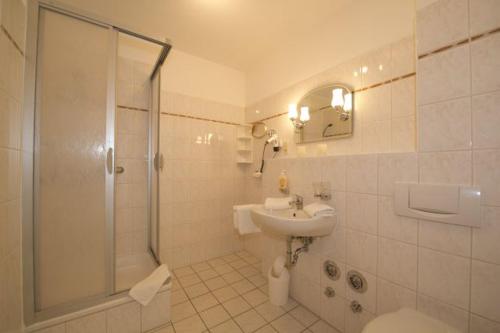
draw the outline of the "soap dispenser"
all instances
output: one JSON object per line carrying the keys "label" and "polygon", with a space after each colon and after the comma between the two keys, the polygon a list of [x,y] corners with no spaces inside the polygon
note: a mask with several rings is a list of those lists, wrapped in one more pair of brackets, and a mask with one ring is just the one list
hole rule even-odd
{"label": "soap dispenser", "polygon": [[288,193],[288,179],[287,175],[286,170],[282,170],[281,175],[280,173],[278,184],[279,182],[279,190],[284,193]]}

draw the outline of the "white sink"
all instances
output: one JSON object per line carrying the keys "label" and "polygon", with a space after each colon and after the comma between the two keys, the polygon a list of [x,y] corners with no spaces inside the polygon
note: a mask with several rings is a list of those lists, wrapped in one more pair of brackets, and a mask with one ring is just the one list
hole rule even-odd
{"label": "white sink", "polygon": [[303,210],[290,209],[280,210],[266,210],[263,205],[257,205],[252,209],[251,214],[253,222],[265,231],[276,233],[287,236],[292,236],[313,237],[330,235],[336,223],[336,215],[330,216],[310,216]]}

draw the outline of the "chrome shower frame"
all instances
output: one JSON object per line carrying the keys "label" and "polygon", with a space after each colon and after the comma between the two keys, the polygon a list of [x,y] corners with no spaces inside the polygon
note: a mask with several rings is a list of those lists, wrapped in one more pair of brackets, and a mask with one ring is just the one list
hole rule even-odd
{"label": "chrome shower frame", "polygon": [[106,116],[106,149],[114,151],[115,145],[116,72],[118,32],[128,35],[162,46],[162,49],[157,60],[151,77],[160,69],[172,46],[170,42],[161,40],[112,23],[89,13],[85,13],[54,1],[36,0],[27,0],[27,33],[25,55],[24,95],[22,140],[24,152],[22,158],[22,252],[24,320],[26,325],[50,318],[86,308],[100,303],[114,297],[121,297],[122,293],[115,293],[114,282],[114,269],[115,265],[114,245],[115,241],[114,228],[114,156],[112,156],[112,165],[111,172],[106,172],[105,182],[106,222],[106,294],[91,297],[69,304],[60,305],[46,310],[37,311],[36,304],[36,253],[37,215],[37,182],[38,178],[35,154],[37,153],[36,124],[35,113],[38,105],[36,93],[37,89],[37,59],[39,46],[39,16],[41,9],[55,12],[108,29],[110,36],[108,60]]}

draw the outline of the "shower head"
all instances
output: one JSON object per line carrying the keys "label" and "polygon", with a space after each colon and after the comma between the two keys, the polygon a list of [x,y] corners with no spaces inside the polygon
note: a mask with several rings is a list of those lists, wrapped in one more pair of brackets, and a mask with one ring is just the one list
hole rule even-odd
{"label": "shower head", "polygon": [[333,123],[329,123],[324,129],[322,133],[322,136],[324,137],[328,136],[326,134],[326,132],[328,129],[329,128],[333,126]]}

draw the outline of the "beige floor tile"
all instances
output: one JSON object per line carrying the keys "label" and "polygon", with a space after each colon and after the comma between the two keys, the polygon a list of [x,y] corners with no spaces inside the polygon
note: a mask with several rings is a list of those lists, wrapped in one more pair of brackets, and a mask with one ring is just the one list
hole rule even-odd
{"label": "beige floor tile", "polygon": [[195,314],[196,314],[196,310],[195,309],[189,301],[187,301],[182,303],[172,306],[171,311],[171,319],[173,323],[178,322]]}
{"label": "beige floor tile", "polygon": [[181,286],[185,288],[196,284],[201,282],[201,279],[196,274],[193,274],[184,276],[178,278],[178,280],[181,285]]}
{"label": "beige floor tile", "polygon": [[259,289],[260,290],[267,295],[268,295],[269,290],[268,289],[268,284],[267,282],[263,285],[259,286],[258,290]]}
{"label": "beige floor tile", "polygon": [[226,282],[230,283],[230,284],[241,280],[245,277],[236,271],[233,271],[222,275],[222,277]]}
{"label": "beige floor tile", "polygon": [[277,332],[271,325],[267,325],[263,327],[256,331],[255,333],[273,333]]}
{"label": "beige floor tile", "polygon": [[168,326],[160,328],[151,332],[152,333],[175,333],[172,325],[168,325]]}
{"label": "beige floor tile", "polygon": [[285,314],[272,322],[271,324],[278,332],[283,333],[297,333],[302,332],[305,328],[303,325],[291,316],[287,314]]}
{"label": "beige floor tile", "polygon": [[174,324],[163,328],[155,333],[188,333],[206,332],[219,333],[239,333],[243,332],[268,333],[294,333],[298,332],[321,333],[338,333],[335,329],[320,319],[313,313],[290,298],[288,303],[281,307],[272,305],[268,300],[267,280],[260,272],[260,262],[258,258],[245,251],[175,269],[172,284],[172,302],[171,319]]}
{"label": "beige floor tile", "polygon": [[308,329],[314,333],[340,333],[340,331],[336,330],[336,329],[329,325],[325,322],[321,320],[320,320],[310,327]]}
{"label": "beige floor tile", "polygon": [[256,257],[252,255],[250,255],[242,257],[242,259],[251,264],[255,264],[260,262],[260,260]]}
{"label": "beige floor tile", "polygon": [[208,293],[201,296],[191,299],[191,301],[196,310],[199,312],[203,311],[209,308],[218,304],[219,303],[215,297],[210,293]]}
{"label": "beige floor tile", "polygon": [[171,292],[171,304],[172,306],[186,301],[188,300],[188,298],[185,292],[181,289],[174,291]]}
{"label": "beige floor tile", "polygon": [[220,305],[213,307],[204,311],[200,313],[200,315],[205,323],[209,328],[214,327],[229,319],[230,319],[230,315],[226,312],[226,310]]}
{"label": "beige floor tile", "polygon": [[231,255],[227,255],[221,258],[223,259],[223,260],[228,263],[233,262],[239,260],[241,260],[240,257],[234,254],[229,254]]}
{"label": "beige floor tile", "polygon": [[209,260],[208,262],[210,266],[215,267],[226,264],[226,263],[223,259],[219,258],[217,258],[215,259]]}
{"label": "beige floor tile", "polygon": [[202,262],[200,263],[194,264],[190,267],[192,267],[194,271],[198,272],[202,272],[202,271],[210,269],[212,267],[206,262]]}
{"label": "beige floor tile", "polygon": [[251,290],[255,289],[255,286],[245,279],[230,285],[240,294],[242,294],[246,293]]}
{"label": "beige floor tile", "polygon": [[214,278],[218,276],[218,273],[214,270],[210,268],[209,269],[199,272],[198,273],[199,277],[204,281]]}
{"label": "beige floor tile", "polygon": [[222,304],[224,307],[233,317],[246,311],[250,309],[252,307],[241,297],[239,296],[237,297],[227,301]]}
{"label": "beige floor tile", "polygon": [[210,290],[213,291],[217,289],[219,289],[228,285],[228,284],[225,280],[220,277],[218,277],[205,281],[205,283]]}
{"label": "beige floor tile", "polygon": [[197,315],[190,317],[183,320],[177,323],[174,323],[174,328],[176,333],[200,333],[205,331],[206,327],[201,319],[198,315]]}
{"label": "beige floor tile", "polygon": [[288,313],[291,315],[301,323],[305,326],[307,327],[311,325],[319,319],[316,315],[304,307],[302,306],[298,306]]}
{"label": "beige floor tile", "polygon": [[252,276],[260,274],[260,271],[255,268],[251,266],[246,266],[238,269],[239,274],[240,273],[247,278],[251,277]]}
{"label": "beige floor tile", "polygon": [[267,301],[268,299],[267,295],[266,295],[259,290],[255,289],[251,291],[242,295],[243,298],[253,307],[255,307]]}
{"label": "beige floor tile", "polygon": [[285,314],[285,312],[281,307],[274,305],[269,302],[266,302],[256,307],[256,309],[266,320],[270,322],[284,314]]}
{"label": "beige floor tile", "polygon": [[289,297],[287,304],[281,307],[287,312],[293,309],[299,305],[293,298]]}
{"label": "beige floor tile", "polygon": [[174,291],[182,289],[182,288],[177,279],[176,279],[172,281],[172,291]]}
{"label": "beige floor tile", "polygon": [[228,264],[231,266],[235,269],[240,269],[249,265],[247,262],[241,259],[236,260],[238,261],[234,261]]}
{"label": "beige floor tile", "polygon": [[215,290],[212,292],[217,299],[221,303],[238,296],[239,295],[231,286],[228,286]]}
{"label": "beige floor tile", "polygon": [[234,319],[241,328],[246,333],[254,332],[261,327],[265,326],[268,323],[253,309],[243,313],[235,317]]}
{"label": "beige floor tile", "polygon": [[243,257],[251,255],[248,251],[244,250],[242,250],[235,253],[235,254],[241,257]]}
{"label": "beige floor tile", "polygon": [[213,333],[241,333],[242,331],[236,323],[232,320],[229,320],[225,322],[209,330]]}
{"label": "beige floor tile", "polygon": [[185,288],[185,291],[189,298],[194,298],[201,295],[205,294],[209,292],[209,290],[203,283],[199,283]]}
{"label": "beige floor tile", "polygon": [[224,264],[219,265],[214,267],[214,268],[220,275],[225,274],[230,272],[234,270],[229,264],[224,263]]}
{"label": "beige floor tile", "polygon": [[174,270],[174,274],[175,274],[177,278],[184,276],[190,275],[195,273],[195,272],[191,267],[187,266],[185,267],[178,268]]}
{"label": "beige floor tile", "polygon": [[247,277],[247,281],[248,280],[257,287],[260,287],[266,284],[267,283],[267,279],[262,276],[263,275],[258,274],[256,275],[255,275]]}

